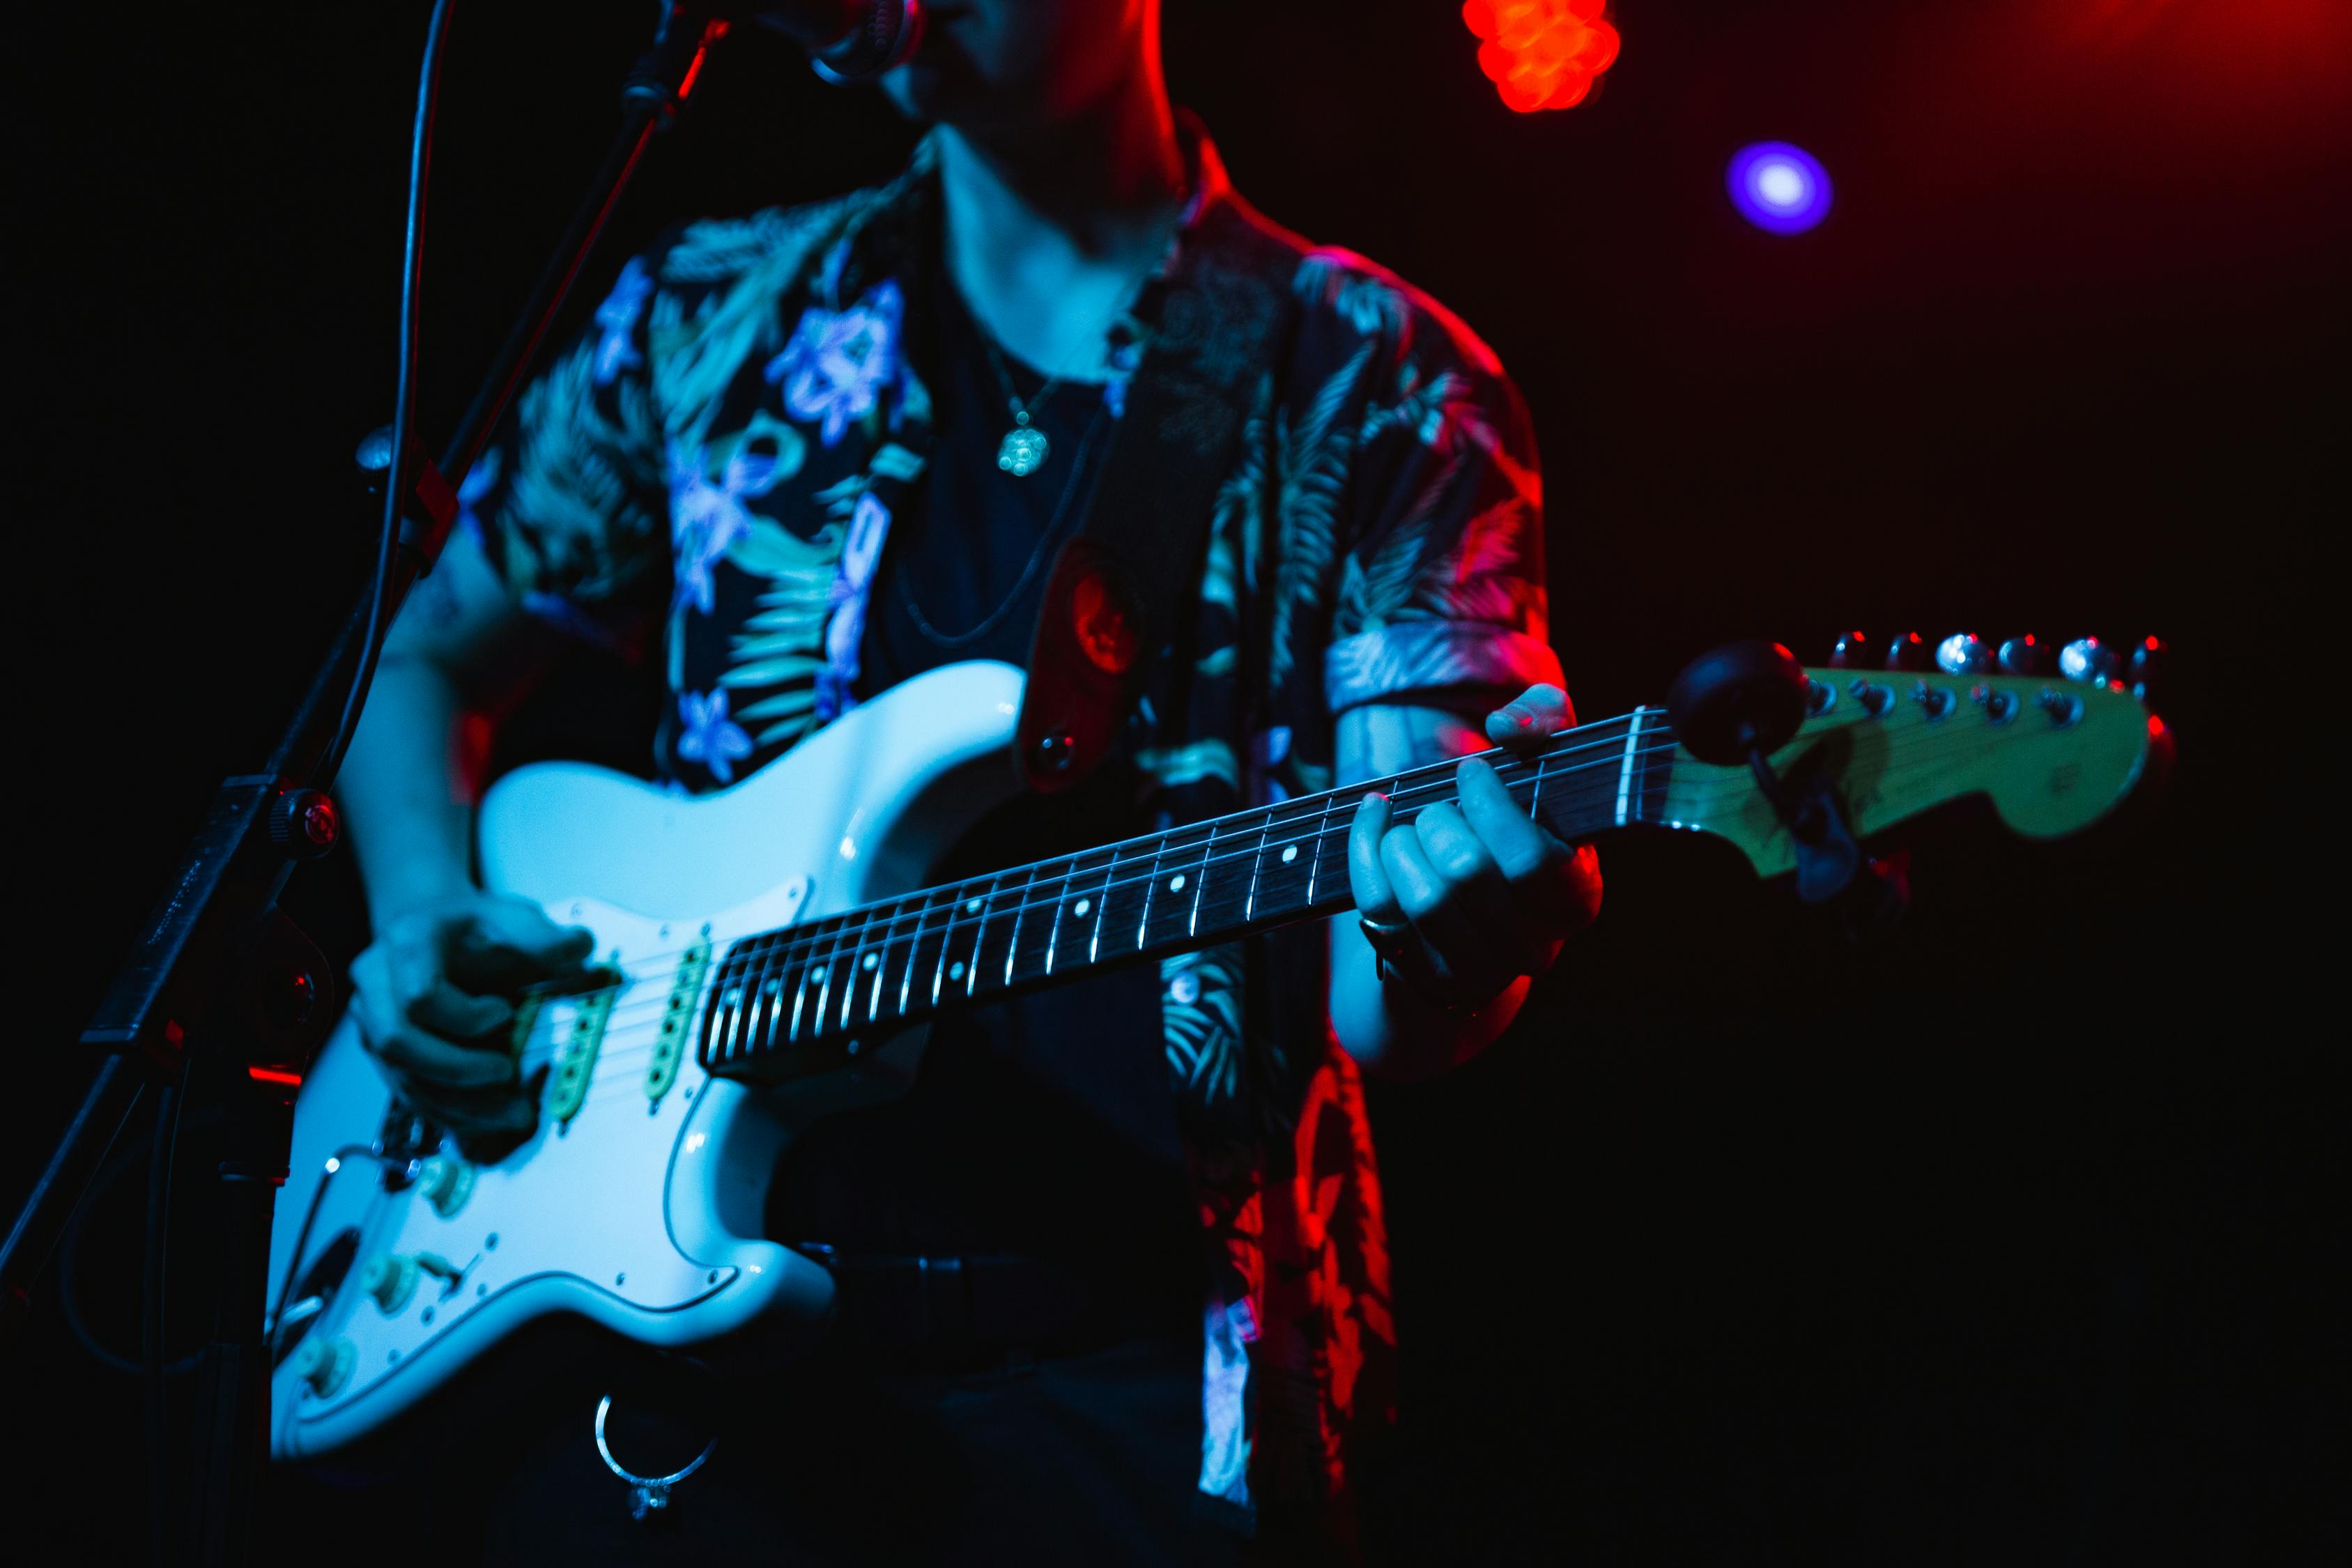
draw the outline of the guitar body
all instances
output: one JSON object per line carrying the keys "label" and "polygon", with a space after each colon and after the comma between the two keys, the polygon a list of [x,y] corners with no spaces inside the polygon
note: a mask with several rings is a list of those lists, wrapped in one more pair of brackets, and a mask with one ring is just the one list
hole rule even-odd
{"label": "guitar body", "polygon": [[371,1152],[386,1125],[390,1096],[347,1017],[318,1057],[297,1105],[291,1170],[273,1226],[272,1318],[283,1343],[299,1330],[302,1342],[273,1373],[271,1452],[282,1459],[327,1452],[368,1433],[452,1378],[490,1346],[534,1319],[568,1312],[657,1347],[705,1344],[752,1328],[784,1349],[814,1337],[831,1307],[832,1278],[820,1265],[761,1235],[769,1171],[794,1131],[826,1111],[897,1092],[912,1074],[912,1040],[866,1053],[854,1068],[764,1089],[708,1077],[682,1040],[728,942],[911,889],[973,822],[1019,787],[1008,753],[1023,689],[1019,670],[976,661],[936,669],[857,708],[752,777],[711,796],[682,797],[594,767],[557,763],[520,769],[492,790],[479,815],[480,867],[486,886],[537,900],[554,920],[596,932],[596,960],[625,977],[618,988],[541,1003],[518,1045],[526,1076],[545,1066],[541,1120],[530,1139],[491,1163],[463,1163],[454,1146],[386,1162]]}
{"label": "guitar body", "polygon": [[[796,1130],[829,1111],[895,1093],[911,1079],[923,1019],[942,1009],[1349,909],[1345,844],[1357,787],[1280,800],[938,888],[922,885],[945,851],[1020,786],[1010,757],[1024,681],[1011,666],[974,662],[940,668],[852,711],[740,784],[708,797],[679,797],[589,766],[557,764],[519,770],[484,802],[479,830],[483,881],[595,932],[597,973],[571,994],[526,996],[509,1036],[541,1110],[534,1135],[506,1153],[467,1152],[394,1109],[348,1021],[320,1054],[297,1104],[292,1168],[273,1229],[273,1452],[282,1458],[326,1452],[369,1434],[532,1320],[569,1313],[656,1347],[709,1346],[726,1339],[765,1355],[812,1342],[832,1309],[832,1278],[820,1264],[761,1236],[769,1173]],[[2120,687],[2016,677],[1800,671],[1783,651],[1781,681],[1805,715],[1763,767],[1786,790],[1809,789],[1859,838],[1955,799],[1982,794],[2020,834],[2047,838],[2087,827],[2133,791],[2169,737]],[[1768,877],[1796,865],[1793,828],[1752,767],[1702,762],[1684,747],[1665,710],[1641,709],[1552,736],[1528,756],[1487,753],[1505,789],[1563,842],[1641,827],[1704,831],[1731,841]],[[1433,763],[1380,780],[1402,820],[1454,795],[1454,764]]]}

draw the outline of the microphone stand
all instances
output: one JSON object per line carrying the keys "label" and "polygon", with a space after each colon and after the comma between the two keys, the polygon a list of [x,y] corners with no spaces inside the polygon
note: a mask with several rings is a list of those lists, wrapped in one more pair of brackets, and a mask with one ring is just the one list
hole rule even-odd
{"label": "microphone stand", "polygon": [[[323,956],[277,906],[295,866],[332,850],[340,829],[322,784],[347,690],[375,650],[367,645],[371,595],[363,595],[262,771],[225,779],[163,895],[80,1039],[103,1053],[85,1094],[0,1246],[0,1331],[21,1327],[36,1279],[148,1087],[198,1090],[223,1111],[220,1269],[212,1336],[201,1352],[195,1481],[185,1537],[187,1560],[212,1566],[250,1561],[257,1483],[267,1455],[271,1363],[264,1328],[274,1194],[288,1174],[294,1098],[309,1058],[335,1016],[333,976]],[[379,639],[413,581],[430,568],[457,515],[457,490],[523,384],[554,320],[656,133],[676,119],[727,21],[667,4],[654,44],[625,79],[621,128],[437,465],[389,453],[385,480],[404,487],[400,529],[378,621]]]}

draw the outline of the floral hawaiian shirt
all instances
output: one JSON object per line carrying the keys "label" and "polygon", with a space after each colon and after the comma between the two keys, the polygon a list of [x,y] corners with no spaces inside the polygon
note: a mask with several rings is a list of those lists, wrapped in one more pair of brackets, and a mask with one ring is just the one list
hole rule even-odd
{"label": "floral hawaiian shirt", "polygon": [[[464,487],[464,515],[510,587],[531,611],[598,640],[640,641],[656,625],[671,700],[656,742],[656,771],[676,787],[702,792],[740,779],[853,706],[868,592],[901,500],[924,480],[931,399],[907,345],[936,248],[936,177],[928,142],[897,182],[817,205],[689,226],[627,265],[588,330],[526,393],[517,418]],[[1216,490],[1185,657],[1159,661],[1129,722],[1134,766],[1148,784],[1138,831],[1331,787],[1335,715],[1359,703],[1412,700],[1470,710],[1561,672],[1546,639],[1539,478],[1526,410],[1491,351],[1444,308],[1356,255],[1310,246],[1259,219],[1229,186],[1213,146],[1190,132],[1196,187],[1163,278],[1220,218],[1268,237],[1292,316],[1249,396],[1239,441]],[[1204,1327],[1202,1493],[1243,1521],[1265,1503],[1349,1535],[1350,1447],[1390,1420],[1393,1331],[1379,1190],[1357,1068],[1333,1041],[1324,1009],[1325,938],[1309,926],[1164,961],[1165,1048],[1213,1277]],[[1115,329],[1107,407],[1118,417],[1161,332],[1152,290]]]}

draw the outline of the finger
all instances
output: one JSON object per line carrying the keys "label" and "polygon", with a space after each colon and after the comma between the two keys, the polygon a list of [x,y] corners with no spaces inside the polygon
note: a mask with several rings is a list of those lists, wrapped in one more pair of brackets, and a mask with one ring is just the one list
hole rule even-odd
{"label": "finger", "polygon": [[436,978],[427,988],[406,997],[401,1011],[406,1023],[451,1040],[467,1041],[481,1039],[513,1021],[514,1005],[500,997],[467,993],[445,978]]}
{"label": "finger", "polygon": [[514,1059],[505,1052],[457,1043],[402,1024],[371,1032],[363,1024],[362,1039],[371,1050],[396,1071],[435,1088],[447,1089],[484,1089],[514,1084],[518,1079]]}
{"label": "finger", "polygon": [[[1456,771],[1463,816],[1496,860],[1517,909],[1546,936],[1564,936],[1590,922],[1592,910],[1580,878],[1579,857],[1552,835],[1531,823],[1489,765],[1469,758]],[[1597,872],[1597,857],[1591,857],[1591,869]]]}
{"label": "finger", "polygon": [[1566,693],[1560,687],[1546,684],[1530,687],[1517,698],[1488,715],[1486,723],[1486,734],[1491,742],[1524,751],[1538,747],[1560,731],[1574,726],[1573,710]]}
{"label": "finger", "polygon": [[1391,831],[1381,842],[1381,859],[1401,905],[1424,947],[1453,979],[1462,985],[1499,988],[1510,977],[1495,962],[1489,946],[1458,905],[1447,898],[1448,885],[1429,862],[1416,827]]}
{"label": "finger", "polygon": [[[1444,900],[1474,931],[1477,942],[1475,961],[1500,966],[1514,973],[1530,973],[1536,965],[1535,943],[1528,919],[1517,904],[1496,863],[1462,813],[1451,804],[1439,804],[1423,812],[1414,826],[1426,861],[1446,885]],[[1445,952],[1447,963],[1458,968],[1455,952]]]}
{"label": "finger", "polygon": [[1385,795],[1370,792],[1360,802],[1349,836],[1349,876],[1351,894],[1360,915],[1379,924],[1393,924],[1405,918],[1381,862],[1381,846],[1392,820],[1392,805]]}
{"label": "finger", "polygon": [[402,1096],[416,1110],[443,1127],[460,1135],[527,1132],[536,1124],[537,1111],[534,1103],[517,1090],[454,1090],[437,1088],[412,1079],[403,1079]]}
{"label": "finger", "polygon": [[502,979],[542,978],[579,970],[594,948],[595,935],[585,928],[560,926],[535,906],[519,899],[500,898],[476,906],[457,933],[451,953],[453,963],[461,958],[471,968],[499,973]]}

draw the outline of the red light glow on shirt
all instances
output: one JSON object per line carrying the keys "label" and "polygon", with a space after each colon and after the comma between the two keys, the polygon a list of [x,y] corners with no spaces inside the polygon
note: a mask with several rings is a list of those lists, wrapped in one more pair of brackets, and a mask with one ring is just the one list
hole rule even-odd
{"label": "red light glow on shirt", "polygon": [[1614,62],[1620,48],[1620,34],[1602,16],[1606,0],[1465,0],[1462,13],[1466,25],[1482,41],[1477,57],[1481,71],[1494,82],[1506,105],[1519,112],[1570,108],[1586,97],[1594,80]]}

